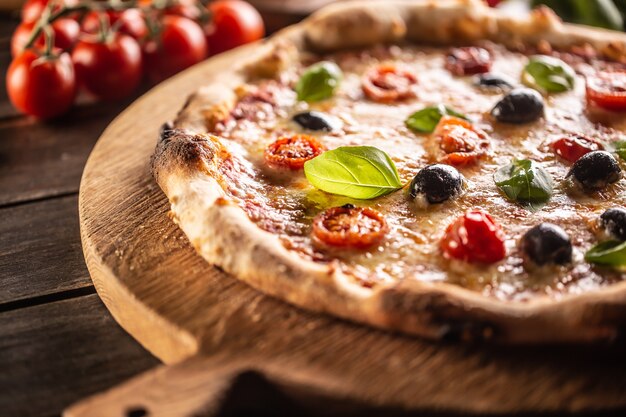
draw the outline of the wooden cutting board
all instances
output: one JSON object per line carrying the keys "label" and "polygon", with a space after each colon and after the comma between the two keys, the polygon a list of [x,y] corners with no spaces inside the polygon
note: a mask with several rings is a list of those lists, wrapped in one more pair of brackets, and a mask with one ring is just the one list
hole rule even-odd
{"label": "wooden cutting board", "polygon": [[238,412],[262,411],[295,415],[360,415],[385,411],[385,415],[405,414],[403,410],[510,414],[508,413],[607,410],[626,407],[626,348],[601,346],[504,347],[431,342],[376,330],[323,315],[303,311],[263,295],[203,261],[192,249],[183,234],[168,216],[168,203],[149,173],[149,162],[160,125],[174,116],[188,94],[255,48],[254,44],[209,60],[154,88],[125,111],[107,128],[90,156],[83,175],[80,192],[80,225],[86,261],[99,295],[118,322],[144,346],[167,364],[109,391],[87,399],[65,411],[67,417],[128,416],[195,416],[234,415]]}

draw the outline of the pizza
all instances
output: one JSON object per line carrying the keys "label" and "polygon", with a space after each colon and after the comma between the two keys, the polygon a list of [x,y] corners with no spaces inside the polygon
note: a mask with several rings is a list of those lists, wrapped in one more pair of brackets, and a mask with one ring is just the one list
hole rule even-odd
{"label": "pizza", "polygon": [[580,342],[617,339],[626,325],[626,129],[626,35],[613,32],[564,24],[546,7],[520,18],[505,16],[476,0],[405,1],[337,3],[271,38],[236,65],[194,92],[173,122],[164,124],[152,161],[154,177],[171,202],[171,214],[200,256],[259,290],[301,307],[380,328],[436,339],[483,340],[508,343]]}

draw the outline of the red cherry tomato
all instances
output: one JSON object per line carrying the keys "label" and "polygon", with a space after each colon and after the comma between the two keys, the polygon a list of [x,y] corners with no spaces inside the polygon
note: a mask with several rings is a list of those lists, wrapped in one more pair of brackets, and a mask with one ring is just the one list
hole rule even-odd
{"label": "red cherry tomato", "polygon": [[439,161],[456,166],[468,165],[477,162],[481,157],[485,155],[489,147],[489,140],[487,134],[481,130],[476,128],[468,121],[452,116],[443,116],[440,120],[433,134],[440,140],[440,147],[446,155]]}
{"label": "red cherry tomato", "polygon": [[447,227],[445,234],[440,244],[441,249],[446,257],[452,258],[475,263],[493,263],[502,260],[506,254],[504,239],[504,235],[501,229],[489,214],[479,209],[467,211],[464,215],[459,217]]}
{"label": "red cherry tomato", "polygon": [[91,12],[86,15],[82,23],[82,30],[87,33],[91,34],[95,34],[99,33],[101,24],[100,17],[102,13],[106,14],[109,20],[109,25],[115,25],[118,31],[131,36],[137,40],[143,39],[148,33],[148,28],[142,13],[139,9],[128,9],[123,11],[116,11],[110,10],[105,12]]}
{"label": "red cherry tomato", "polygon": [[218,0],[208,4],[208,8],[211,16],[211,20],[205,29],[208,43],[212,54],[216,54],[262,38],[265,32],[264,25],[262,18],[258,11],[251,5],[245,1],[235,0]]}
{"label": "red cherry tomato", "polygon": [[145,67],[151,80],[157,82],[167,78],[205,59],[207,55],[207,43],[201,28],[197,23],[187,18],[181,16],[165,15],[162,20],[162,29],[157,39],[152,39],[144,44]]}
{"label": "red cherry tomato", "polygon": [[491,7],[495,7],[503,0],[486,0],[487,4]]}
{"label": "red cherry tomato", "polygon": [[490,54],[486,49],[477,47],[464,47],[451,49],[446,59],[445,66],[448,71],[455,75],[460,76],[471,75],[488,72],[490,70],[492,63],[492,58]]}
{"label": "red cherry tomato", "polygon": [[16,57],[10,65],[7,74],[7,89],[9,97],[14,106],[23,112],[44,119],[55,117],[67,111],[73,103],[76,92],[76,83],[74,69],[69,53],[62,53],[56,57],[44,58],[32,50],[27,50]]}
{"label": "red cherry tomato", "polygon": [[581,135],[574,135],[562,138],[561,138],[552,143],[551,146],[556,154],[565,160],[572,163],[576,162],[582,156],[590,152],[604,149],[603,145],[594,140]]}
{"label": "red cherry tomato", "polygon": [[301,134],[280,138],[268,146],[265,151],[265,160],[271,166],[288,168],[294,170],[302,169],[305,162],[319,155],[324,151],[324,147],[313,136]]}
{"label": "red cherry tomato", "polygon": [[197,5],[192,2],[190,3],[184,2],[180,2],[165,9],[165,14],[170,15],[176,15],[185,17],[193,20],[198,21],[202,18],[202,14],[200,9]]}
{"label": "red cherry tomato", "polygon": [[356,207],[350,204],[344,206],[331,208],[319,214],[313,221],[313,227],[312,231],[313,237],[316,242],[331,246],[361,249],[368,248],[381,242],[388,230],[388,226],[382,214],[372,208],[364,207]]}
{"label": "red cherry tomato", "polygon": [[601,71],[586,78],[586,94],[588,103],[612,111],[626,111],[626,71],[623,70],[619,71]]}
{"label": "red cherry tomato", "polygon": [[[29,23],[34,22],[38,20],[41,16],[44,11],[50,0],[27,0],[24,4],[21,11],[21,21]],[[53,10],[55,11],[59,9],[62,4],[69,6],[76,5],[77,1],[75,0],[66,0],[62,2],[57,2]]]}
{"label": "red cherry tomato", "polygon": [[[71,48],[78,39],[80,32],[80,26],[75,20],[68,18],[60,18],[51,24],[54,34],[54,47],[63,50],[67,50]],[[13,58],[21,53],[29,38],[35,24],[23,22],[18,26],[13,34],[11,41],[11,51]],[[45,38],[43,32],[34,43],[35,48],[43,49],[45,42]]]}
{"label": "red cherry tomato", "polygon": [[364,75],[362,82],[362,89],[365,95],[371,100],[382,103],[391,103],[416,96],[413,87],[417,82],[416,76],[412,73],[406,70],[399,68],[392,64],[384,64],[373,68]]}
{"label": "red cherry tomato", "polygon": [[128,35],[115,33],[102,43],[96,36],[92,39],[85,38],[77,43],[72,53],[72,57],[76,70],[79,84],[96,97],[106,100],[117,100],[130,95],[138,86],[142,78],[142,56],[141,49],[137,41]]}

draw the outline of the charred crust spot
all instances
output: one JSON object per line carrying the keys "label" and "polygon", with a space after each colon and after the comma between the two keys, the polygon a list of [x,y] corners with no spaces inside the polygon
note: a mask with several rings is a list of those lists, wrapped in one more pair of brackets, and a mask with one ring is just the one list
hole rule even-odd
{"label": "charred crust spot", "polygon": [[171,123],[167,123],[162,126],[156,148],[151,160],[151,170],[158,183],[161,173],[175,169],[192,169],[197,170],[209,168],[221,149],[219,142],[209,135],[203,134],[195,134],[185,130],[174,128]]}
{"label": "charred crust spot", "polygon": [[441,324],[439,336],[440,340],[453,343],[462,342],[481,342],[491,340],[496,337],[496,328],[491,324],[482,322],[466,321],[454,322],[456,321],[451,321],[442,325]]}
{"label": "charred crust spot", "polygon": [[383,310],[395,316],[404,316],[409,315],[415,317],[424,325],[435,329],[440,340],[451,342],[481,342],[501,338],[502,333],[497,325],[481,318],[472,319],[467,317],[468,313],[467,309],[457,303],[446,294],[437,292],[433,293],[408,293],[399,288],[385,291],[381,300]]}

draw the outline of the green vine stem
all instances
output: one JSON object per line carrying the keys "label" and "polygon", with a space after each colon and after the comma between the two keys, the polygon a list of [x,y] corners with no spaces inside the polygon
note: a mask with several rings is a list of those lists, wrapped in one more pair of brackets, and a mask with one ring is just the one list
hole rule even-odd
{"label": "green vine stem", "polygon": [[[73,6],[62,5],[56,12],[54,9],[58,4],[57,0],[50,2],[33,28],[23,50],[31,48],[42,33],[46,35],[46,54],[51,53],[53,49],[47,44],[51,38],[52,45],[54,40],[54,34],[50,25],[55,21],[63,17],[73,14],[80,14],[80,22],[88,12],[93,11],[100,12],[100,40],[105,41],[109,33],[116,30],[120,24],[111,26],[109,21],[103,23],[103,17],[106,11],[122,11],[135,8],[141,9],[144,13],[149,32],[153,36],[159,33],[158,26],[154,22],[154,17],[158,17],[167,8],[177,4],[178,0],[156,0],[152,3],[146,6],[140,6],[137,0],[119,0],[97,1],[88,0]],[[206,7],[208,0],[198,0],[195,4],[200,11],[200,23],[207,23],[210,19],[210,12]]]}

